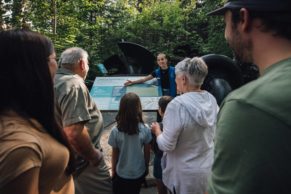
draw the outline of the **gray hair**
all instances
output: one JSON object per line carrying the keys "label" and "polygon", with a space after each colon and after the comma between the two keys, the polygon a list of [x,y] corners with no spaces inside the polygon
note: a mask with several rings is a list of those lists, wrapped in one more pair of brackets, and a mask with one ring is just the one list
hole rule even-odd
{"label": "gray hair", "polygon": [[64,66],[73,66],[78,63],[80,59],[88,59],[88,53],[84,49],[77,47],[72,47],[70,48],[69,48],[64,51],[63,52],[60,57],[59,64],[59,65]]}
{"label": "gray hair", "polygon": [[175,67],[175,74],[179,74],[180,73],[184,75],[188,78],[189,82],[190,85],[199,86],[200,86],[203,84],[204,80],[208,73],[208,68],[204,61],[199,57],[195,57],[191,59],[190,58],[186,58],[178,63]]}

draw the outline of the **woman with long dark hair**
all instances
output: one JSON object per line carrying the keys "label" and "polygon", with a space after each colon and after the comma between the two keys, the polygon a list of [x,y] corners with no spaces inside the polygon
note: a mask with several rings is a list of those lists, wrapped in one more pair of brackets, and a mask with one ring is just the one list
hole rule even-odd
{"label": "woman with long dark hair", "polygon": [[74,187],[72,179],[70,175],[73,169],[73,159],[65,137],[61,129],[56,123],[54,109],[54,101],[53,78],[57,68],[56,58],[53,45],[50,39],[35,32],[20,30],[0,31],[0,92],[1,90],[0,110],[0,193],[11,194],[19,193],[24,194],[72,193],[74,192]]}

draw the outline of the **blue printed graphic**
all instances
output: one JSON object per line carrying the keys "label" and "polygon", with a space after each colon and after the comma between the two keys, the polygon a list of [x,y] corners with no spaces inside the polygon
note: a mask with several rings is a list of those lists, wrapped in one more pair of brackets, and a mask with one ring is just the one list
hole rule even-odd
{"label": "blue printed graphic", "polygon": [[113,90],[113,86],[93,86],[90,92],[90,95],[93,97],[111,97],[112,92]]}

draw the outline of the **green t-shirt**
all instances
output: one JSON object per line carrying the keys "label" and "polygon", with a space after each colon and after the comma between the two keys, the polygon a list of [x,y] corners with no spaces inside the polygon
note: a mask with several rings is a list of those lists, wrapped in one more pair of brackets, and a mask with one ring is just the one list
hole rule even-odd
{"label": "green t-shirt", "polygon": [[225,99],[218,117],[217,132],[215,139],[215,160],[212,169],[212,173],[209,182],[209,186],[208,190],[209,194],[244,194],[291,193],[289,186],[291,183],[291,59],[287,59],[269,67],[260,78],[234,91]]}

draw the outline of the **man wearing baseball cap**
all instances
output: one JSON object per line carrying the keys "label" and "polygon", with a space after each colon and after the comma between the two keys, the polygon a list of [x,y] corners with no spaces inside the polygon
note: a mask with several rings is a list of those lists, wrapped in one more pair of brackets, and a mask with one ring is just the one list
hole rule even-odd
{"label": "man wearing baseball cap", "polygon": [[224,6],[209,13],[209,15],[223,15],[225,22],[225,38],[234,52],[237,59],[241,61],[255,63],[259,67],[260,77],[256,80],[251,82],[234,91],[224,100],[219,113],[217,125],[217,132],[215,140],[215,151],[214,162],[208,188],[208,194],[291,194],[291,174],[291,0],[229,0]]}

